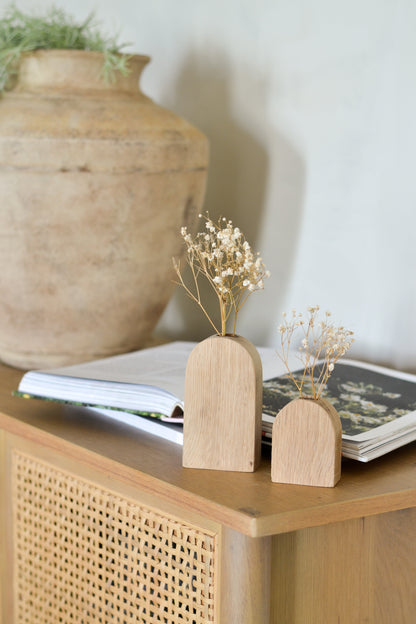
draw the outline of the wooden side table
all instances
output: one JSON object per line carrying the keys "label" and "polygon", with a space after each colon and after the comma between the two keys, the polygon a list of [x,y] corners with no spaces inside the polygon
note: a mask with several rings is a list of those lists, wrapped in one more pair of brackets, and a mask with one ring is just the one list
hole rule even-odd
{"label": "wooden side table", "polygon": [[22,372],[0,366],[1,514],[1,624],[111,623],[222,624],[335,624],[386,623],[413,624],[416,611],[416,449],[415,443],[367,465],[345,460],[341,480],[336,488],[319,488],[274,484],[270,481],[270,458],[263,457],[260,469],[253,474],[182,469],[180,447],[74,407],[12,397],[11,392],[16,388]]}

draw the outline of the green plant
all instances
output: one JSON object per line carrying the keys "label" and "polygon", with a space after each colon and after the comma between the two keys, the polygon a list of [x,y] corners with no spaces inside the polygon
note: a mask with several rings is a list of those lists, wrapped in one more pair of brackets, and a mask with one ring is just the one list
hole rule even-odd
{"label": "green plant", "polygon": [[[205,220],[205,232],[200,232],[193,238],[185,226],[180,229],[186,246],[186,259],[191,271],[193,283],[191,287],[186,285],[182,276],[179,263],[174,260],[174,267],[179,279],[178,285],[183,286],[188,296],[199,306],[218,335],[225,335],[227,330],[227,321],[233,315],[233,326],[232,335],[235,335],[238,312],[251,294],[256,291],[264,289],[264,279],[270,276],[259,254],[254,254],[239,228],[233,226],[232,222],[222,217],[215,223],[207,216],[198,215]],[[207,311],[202,299],[198,281],[200,276],[204,277],[208,282],[218,298],[220,313],[221,327],[217,326]]]}
{"label": "green plant", "polygon": [[62,9],[52,6],[44,16],[23,13],[13,3],[5,11],[0,21],[0,92],[5,89],[9,80],[18,73],[19,63],[22,54],[41,49],[65,49],[98,51],[104,54],[102,76],[105,81],[113,80],[116,71],[120,71],[125,76],[128,72],[128,56],[119,54],[126,44],[119,44],[116,38],[105,35],[98,30],[93,14],[89,15],[82,23],[78,23]]}

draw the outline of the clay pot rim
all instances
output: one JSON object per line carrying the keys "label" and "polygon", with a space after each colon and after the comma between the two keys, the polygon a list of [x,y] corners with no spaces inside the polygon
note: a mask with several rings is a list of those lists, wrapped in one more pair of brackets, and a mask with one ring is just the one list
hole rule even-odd
{"label": "clay pot rim", "polygon": [[[41,48],[35,50],[23,52],[21,56],[21,59],[34,56],[38,57],[47,56],[68,56],[66,55],[84,57],[88,56],[91,58],[101,58],[104,56],[104,52],[87,50],[60,48],[47,48],[45,49]],[[116,56],[126,57],[135,60],[139,60],[146,63],[152,60],[150,56],[143,54],[128,53],[118,52]]]}
{"label": "clay pot rim", "polygon": [[109,94],[122,92],[130,94],[140,92],[139,80],[145,67],[151,59],[144,55],[120,55],[127,61],[128,73],[124,74],[114,70],[109,81],[103,77],[104,53],[99,51],[60,49],[41,49],[24,53],[20,59],[18,72],[7,90],[26,91],[54,91],[59,90],[63,92],[88,90],[102,94]]}

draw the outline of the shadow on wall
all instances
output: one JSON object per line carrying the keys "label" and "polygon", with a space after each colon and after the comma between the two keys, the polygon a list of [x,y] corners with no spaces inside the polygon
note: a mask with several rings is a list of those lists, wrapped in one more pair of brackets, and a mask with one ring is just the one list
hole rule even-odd
{"label": "shadow on wall", "polygon": [[[302,156],[292,143],[280,132],[273,132],[270,137],[273,167],[269,188],[271,200],[267,215],[267,227],[264,233],[262,242],[268,267],[271,271],[271,277],[266,284],[264,292],[259,295],[260,302],[255,312],[256,317],[255,330],[250,339],[258,345],[275,345],[278,337],[277,326],[281,321],[279,317],[283,308],[290,310],[294,305],[286,299],[294,274],[302,225],[306,179],[306,168]],[[316,280],[316,269],[312,257],[308,273],[312,280]],[[248,307],[243,313],[249,317],[251,311]]]}
{"label": "shadow on wall", "polygon": [[[206,134],[210,142],[210,162],[204,211],[208,211],[213,220],[223,215],[241,229],[254,250],[258,250],[258,242],[264,213],[269,170],[269,155],[264,145],[236,119],[230,92],[231,72],[224,57],[219,56],[209,60],[192,55],[185,63],[177,81],[175,96],[166,103],[169,108],[193,124]],[[175,329],[175,339],[200,340],[214,332],[198,308],[186,295],[183,289],[178,288],[173,298],[181,319],[180,327]],[[281,229],[293,214],[290,208],[276,206],[272,220],[273,226],[278,228],[276,255],[276,263],[274,257],[274,243],[272,238],[267,267],[273,272],[281,266],[283,252],[280,251],[279,242],[285,249],[284,263],[290,264],[287,241]],[[246,93],[250,95],[250,100],[257,101],[257,106],[252,115],[259,127],[264,127],[267,96],[267,86],[262,78],[260,82],[258,77],[247,75],[245,79]],[[276,278],[274,286],[250,298],[247,308],[258,298],[266,326],[261,328],[263,339],[270,331],[270,309],[276,307]],[[207,303],[207,309],[217,321],[217,303],[209,286],[204,283],[202,290],[203,301]],[[287,147],[282,150],[281,157],[287,151]],[[283,200],[288,193],[282,193]],[[267,291],[266,307],[264,297]],[[268,141],[279,140],[272,137]]]}

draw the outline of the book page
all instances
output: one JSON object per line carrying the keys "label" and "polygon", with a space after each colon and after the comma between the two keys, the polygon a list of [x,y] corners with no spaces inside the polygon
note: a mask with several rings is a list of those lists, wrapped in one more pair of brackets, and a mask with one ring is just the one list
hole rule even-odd
{"label": "book page", "polygon": [[[351,440],[358,442],[384,437],[390,437],[397,429],[404,430],[415,427],[416,421],[416,376],[398,372],[352,361],[345,360],[337,363],[321,395],[335,407],[341,419],[344,440]],[[271,417],[275,416],[288,402],[300,396],[293,383],[285,376],[265,380],[263,396],[263,411]],[[293,374],[300,380],[302,371]],[[316,372],[319,374],[319,365]]]}
{"label": "book page", "polygon": [[189,354],[196,343],[176,341],[168,344],[94,361],[48,370],[37,371],[37,373],[44,373],[52,375],[67,376],[78,378],[101,381],[106,381],[138,385],[151,386],[163,389],[182,401],[184,397],[184,385],[186,364]]}

